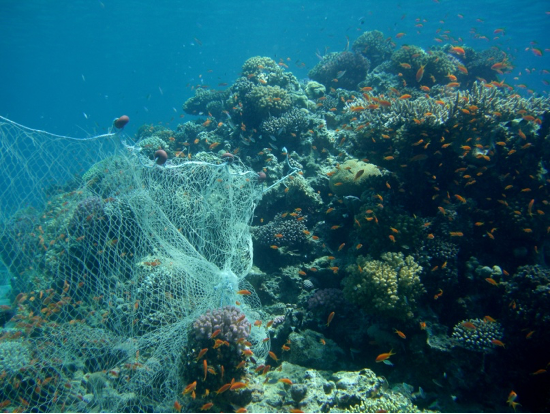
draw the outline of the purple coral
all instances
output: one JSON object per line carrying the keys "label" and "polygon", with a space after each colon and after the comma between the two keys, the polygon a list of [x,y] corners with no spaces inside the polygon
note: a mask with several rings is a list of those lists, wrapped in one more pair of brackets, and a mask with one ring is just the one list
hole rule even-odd
{"label": "purple coral", "polygon": [[98,197],[92,196],[85,199],[79,202],[74,211],[71,220],[70,220],[68,229],[72,236],[78,237],[90,232],[93,233],[104,216],[104,203],[102,199]]}
{"label": "purple coral", "polygon": [[221,332],[215,337],[236,346],[239,354],[245,349],[245,345],[239,339],[248,337],[251,329],[251,325],[242,312],[233,306],[225,306],[225,307],[207,311],[207,312],[199,317],[193,324],[193,332],[195,339],[199,342],[210,339],[213,333],[218,330]]}
{"label": "purple coral", "polygon": [[343,295],[343,291],[339,289],[331,288],[326,289],[322,289],[317,291],[309,298],[308,302],[308,306],[310,310],[315,311],[321,311],[325,312],[329,309],[333,310],[342,308],[345,302]]}

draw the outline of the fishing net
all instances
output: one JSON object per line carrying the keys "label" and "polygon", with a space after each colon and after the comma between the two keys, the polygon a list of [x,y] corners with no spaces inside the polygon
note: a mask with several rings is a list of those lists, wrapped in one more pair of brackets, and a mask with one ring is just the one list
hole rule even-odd
{"label": "fishing net", "polygon": [[[208,312],[236,309],[236,315],[244,314],[250,335],[245,340],[257,359],[265,357],[267,332],[261,327],[250,328],[249,322],[259,318],[259,301],[251,286],[244,279],[252,266],[252,245],[249,227],[254,209],[262,194],[257,174],[249,170],[235,157],[223,159],[211,153],[198,154],[193,161],[176,157],[159,166],[154,149],[135,143],[127,144],[120,132],[84,139],[73,139],[27,128],[0,117],[0,256],[12,289],[8,304],[2,305],[2,316],[7,323],[0,337],[0,404],[5,409],[33,411],[163,411],[171,409],[187,383],[195,376],[199,341],[192,324]],[[241,344],[224,344],[236,351],[243,349]]]}

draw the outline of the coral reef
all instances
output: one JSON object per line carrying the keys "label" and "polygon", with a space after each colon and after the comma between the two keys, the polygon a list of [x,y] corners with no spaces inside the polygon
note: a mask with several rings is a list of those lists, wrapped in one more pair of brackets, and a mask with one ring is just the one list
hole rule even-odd
{"label": "coral reef", "polygon": [[382,32],[375,30],[366,32],[365,32],[354,41],[352,45],[352,49],[354,52],[362,54],[364,57],[368,58],[373,68],[387,61],[391,56],[394,50],[395,46],[389,38],[385,38]]}
{"label": "coral reef", "polygon": [[494,351],[499,346],[493,341],[502,341],[504,333],[501,324],[497,322],[492,322],[480,319],[470,319],[459,322],[453,329],[452,337],[457,345],[468,350],[483,353],[489,353]]}
{"label": "coral reef", "polygon": [[353,90],[365,77],[370,66],[369,60],[360,54],[345,51],[337,53],[330,53],[324,56],[322,61],[312,68],[308,74],[310,78],[322,84],[327,88],[335,87]]}
{"label": "coral reef", "polygon": [[252,233],[255,240],[258,244],[265,246],[270,246],[274,245],[279,247],[284,245],[287,246],[299,246],[307,240],[305,232],[307,231],[307,216],[303,216],[299,211],[292,213],[278,213],[272,221],[262,226],[252,228]]}
{"label": "coral reef", "polygon": [[289,111],[284,113],[280,116],[271,116],[263,121],[260,126],[260,131],[266,134],[275,136],[278,140],[282,137],[292,135],[296,136],[296,134],[305,131],[309,125],[309,121],[306,113],[302,110],[294,108]]}
{"label": "coral reef", "polygon": [[246,347],[239,339],[244,338],[248,338],[252,326],[243,313],[233,306],[227,306],[222,308],[212,310],[201,316],[193,323],[193,328],[192,333],[196,341],[201,344],[208,346],[209,341],[213,338],[212,334],[220,329],[220,331],[215,337],[223,341],[227,341],[231,345],[232,351],[239,356]]}
{"label": "coral reef", "polygon": [[361,196],[362,192],[368,187],[371,177],[378,177],[382,175],[382,173],[376,165],[368,163],[355,159],[349,159],[338,168],[330,178],[329,185],[332,192],[340,196],[347,196],[351,195],[356,197]]}
{"label": "coral reef", "polygon": [[245,118],[249,123],[258,124],[258,120],[271,116],[276,116],[280,115],[284,112],[289,110],[292,102],[290,97],[287,91],[278,86],[261,86],[253,86],[251,90],[244,96],[243,107]]}
{"label": "coral reef", "polygon": [[425,292],[419,276],[423,268],[414,261],[412,256],[405,257],[402,253],[383,253],[380,260],[368,260],[362,256],[358,257],[356,265],[349,265],[346,269],[348,276],[343,280],[344,294],[348,300],[359,305],[369,313],[381,314],[401,319],[409,319],[413,317],[420,296]]}
{"label": "coral reef", "polygon": [[521,325],[528,324],[531,329],[540,329],[542,330],[550,324],[550,303],[548,299],[550,294],[550,269],[539,265],[527,265],[519,267],[515,273],[504,284],[506,292],[506,301],[512,304],[510,311],[510,317],[517,323]]}
{"label": "coral reef", "polygon": [[321,289],[316,291],[308,300],[308,305],[309,309],[315,312],[322,312],[326,313],[328,309],[329,310],[341,309],[345,302],[342,290],[333,288],[326,289]]}

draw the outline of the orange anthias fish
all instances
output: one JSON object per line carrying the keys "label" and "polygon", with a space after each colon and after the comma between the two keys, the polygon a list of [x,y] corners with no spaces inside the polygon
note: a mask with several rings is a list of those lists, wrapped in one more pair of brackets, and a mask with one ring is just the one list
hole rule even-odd
{"label": "orange anthias fish", "polygon": [[418,70],[416,74],[416,81],[419,82],[422,80],[424,73],[424,71],[425,65],[421,65],[421,66]]}
{"label": "orange anthias fish", "polygon": [[394,329],[394,333],[399,334],[397,335],[403,339],[406,339],[406,336],[403,332],[396,329]]}
{"label": "orange anthias fish", "polygon": [[328,327],[333,319],[335,314],[335,312],[334,311],[329,314],[326,326]]}
{"label": "orange anthias fish", "polygon": [[395,355],[395,353],[393,353],[393,350],[389,350],[391,351],[387,353],[383,353],[379,355],[378,355],[375,361],[378,363],[378,362],[382,362],[388,359],[393,355]]}
{"label": "orange anthias fish", "polygon": [[182,394],[187,394],[195,390],[197,385],[197,381],[194,381],[194,382],[186,386],[187,387],[183,390]]}

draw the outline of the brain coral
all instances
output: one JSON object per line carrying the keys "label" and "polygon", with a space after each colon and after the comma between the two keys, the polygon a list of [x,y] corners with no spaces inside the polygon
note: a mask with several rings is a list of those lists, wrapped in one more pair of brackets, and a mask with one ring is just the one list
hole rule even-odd
{"label": "brain coral", "polygon": [[350,301],[357,304],[370,313],[380,314],[401,319],[412,319],[418,298],[425,292],[419,276],[423,268],[414,261],[412,256],[405,257],[400,251],[399,253],[385,253],[381,255],[382,260],[368,260],[363,256],[358,257],[356,265],[349,265],[346,269],[349,275],[343,281],[345,297]]}
{"label": "brain coral", "polygon": [[370,178],[376,176],[381,176],[382,174],[376,165],[368,163],[355,159],[350,159],[340,166],[331,177],[329,183],[330,188],[333,193],[339,196],[353,195],[359,197],[366,188]]}

